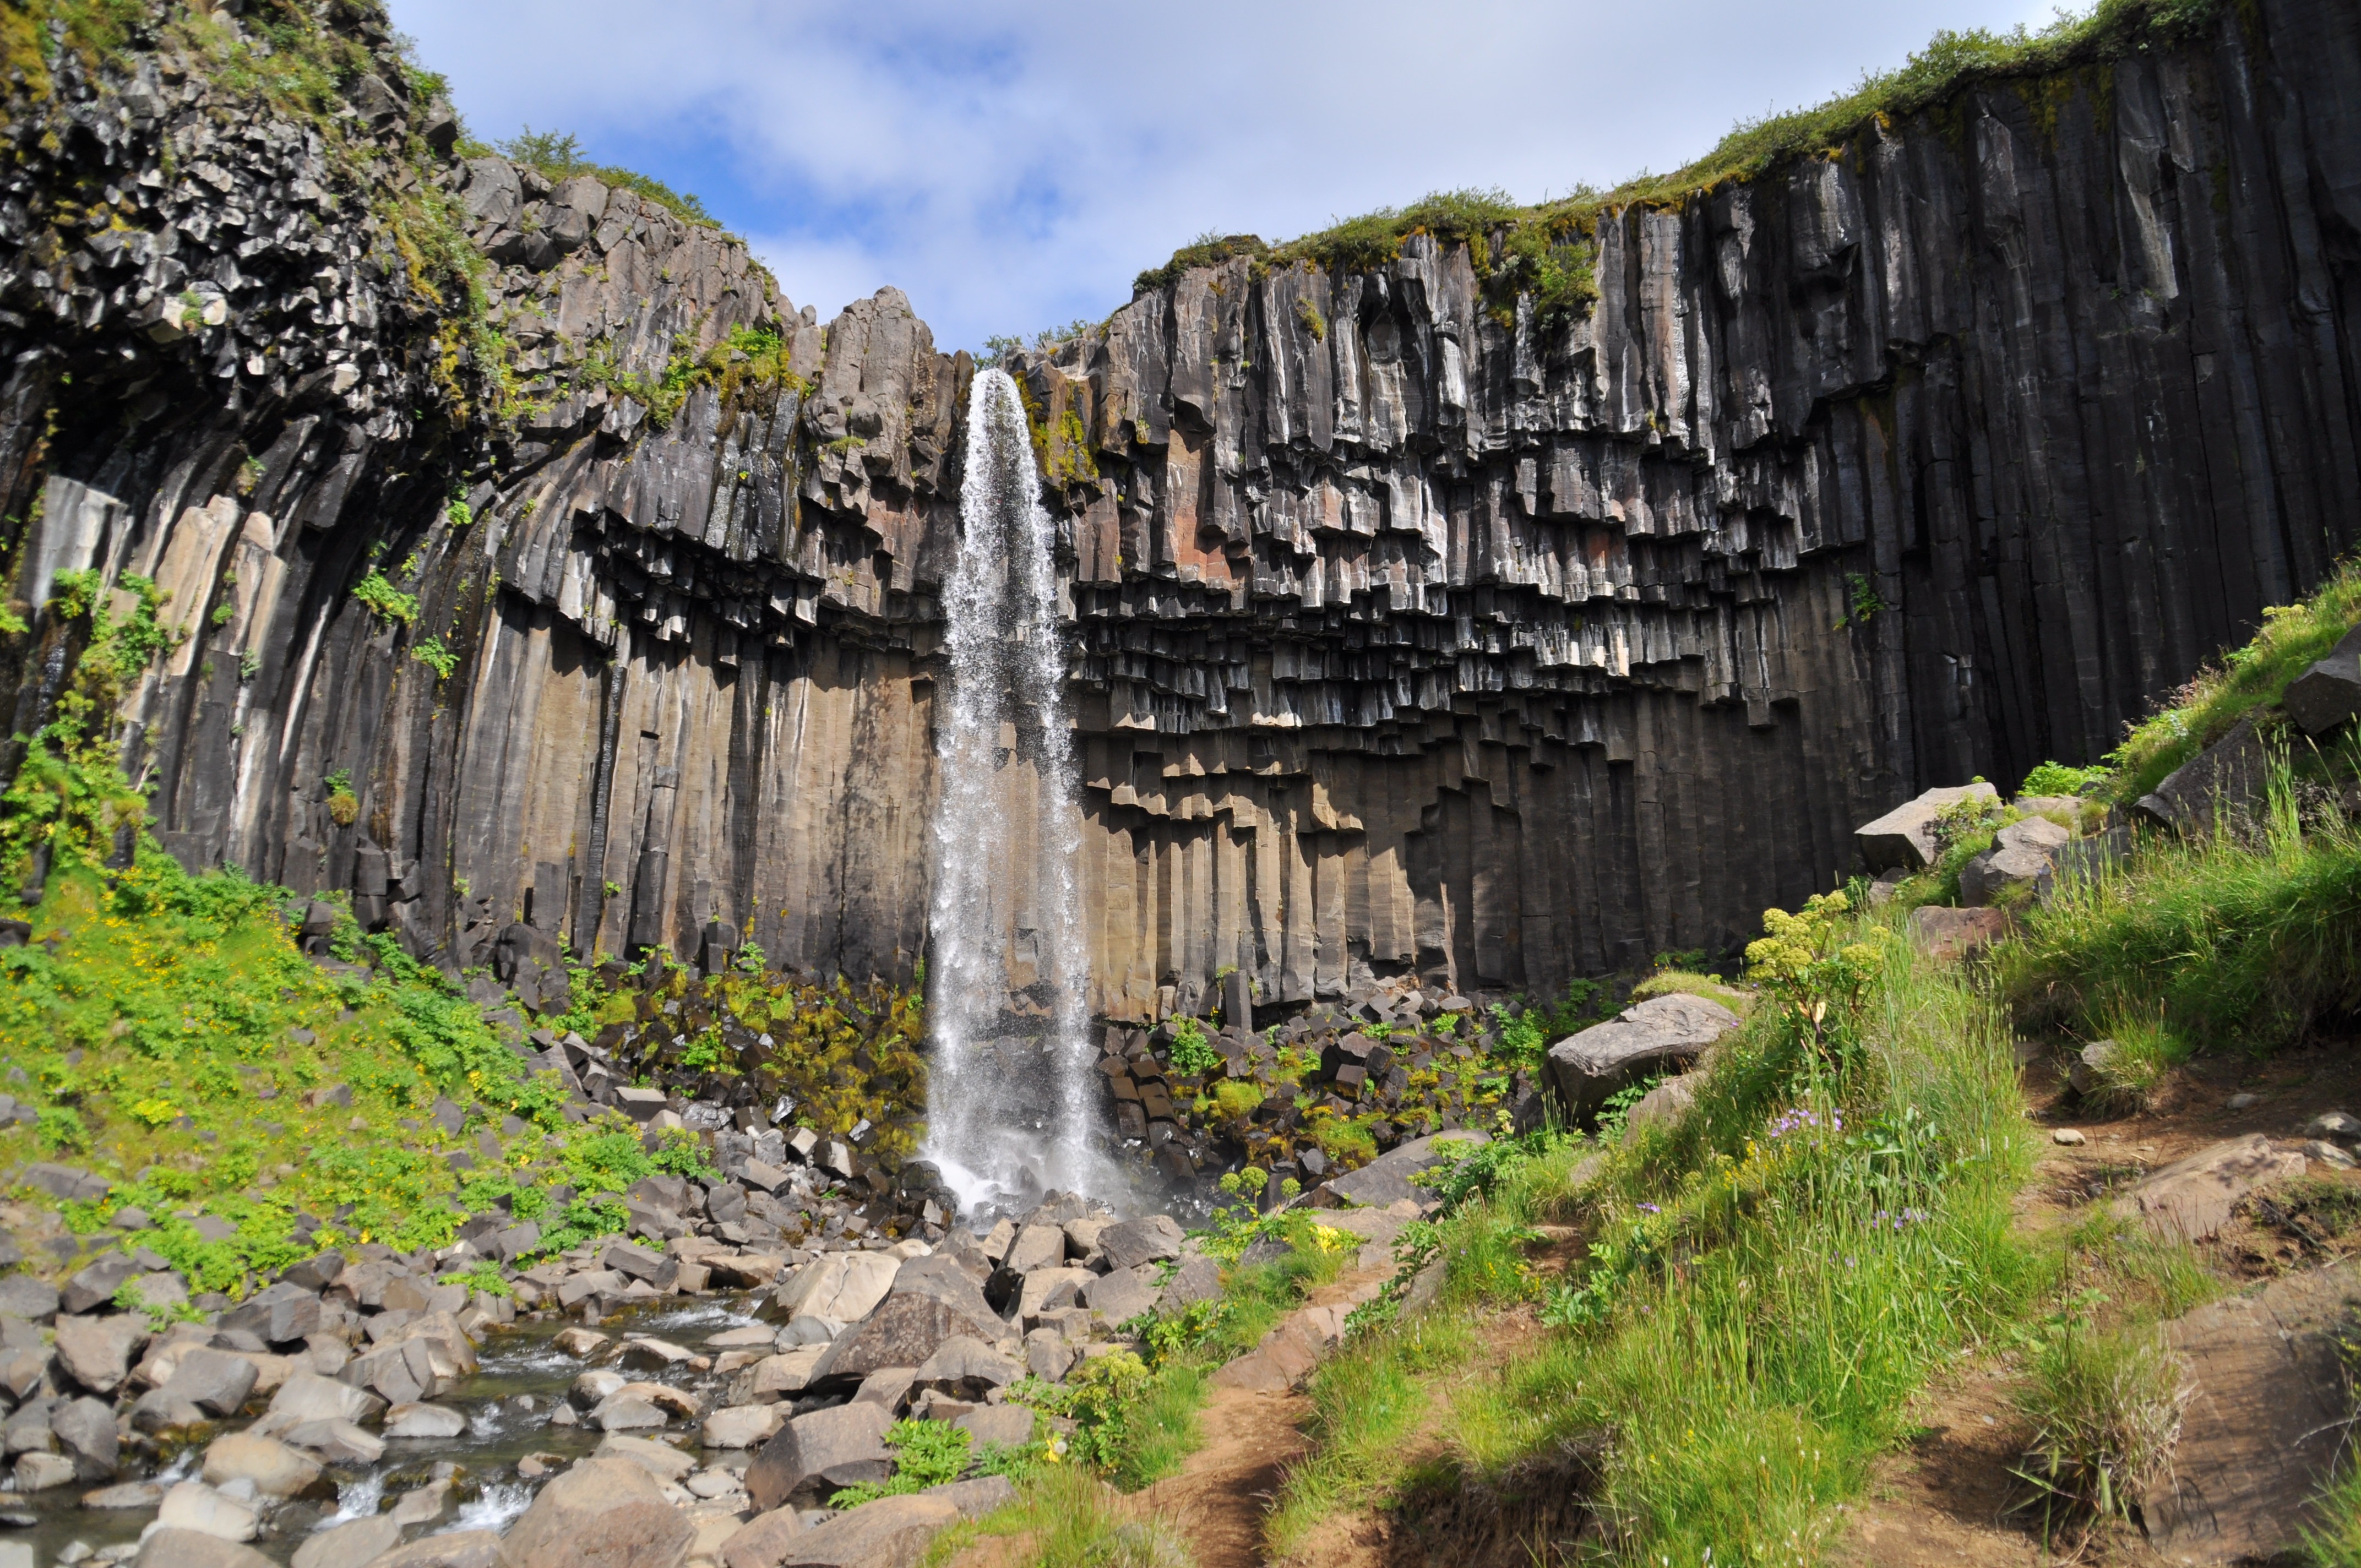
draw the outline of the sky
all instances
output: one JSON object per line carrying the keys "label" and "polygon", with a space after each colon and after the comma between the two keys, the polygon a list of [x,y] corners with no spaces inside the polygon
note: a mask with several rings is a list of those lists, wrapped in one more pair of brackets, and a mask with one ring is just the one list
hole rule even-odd
{"label": "sky", "polygon": [[1439,190],[1499,187],[1523,203],[1685,165],[1740,121],[1817,103],[1903,60],[1938,30],[2040,26],[2053,15],[2048,0],[1565,0],[1555,4],[1377,0],[1199,0],[1191,5],[978,0],[389,0],[395,26],[416,40],[423,64],[445,74],[472,134],[494,142],[527,127],[575,133],[594,161],[629,166],[697,195],[771,268],[793,304],[817,306],[822,320],[888,283],[904,290],[945,351],[1104,315],[1130,300],[1132,277],[1207,231],[1280,240]]}

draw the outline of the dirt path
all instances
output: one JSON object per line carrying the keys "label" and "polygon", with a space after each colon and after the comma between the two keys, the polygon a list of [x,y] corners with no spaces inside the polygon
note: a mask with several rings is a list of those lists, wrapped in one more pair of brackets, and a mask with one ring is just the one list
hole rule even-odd
{"label": "dirt path", "polygon": [[1264,1561],[1262,1531],[1263,1519],[1290,1465],[1306,1449],[1301,1425],[1312,1407],[1304,1396],[1218,1389],[1200,1415],[1204,1444],[1186,1461],[1180,1473],[1149,1486],[1136,1498],[1143,1511],[1171,1523],[1189,1543],[1195,1568],[1257,1568]]}

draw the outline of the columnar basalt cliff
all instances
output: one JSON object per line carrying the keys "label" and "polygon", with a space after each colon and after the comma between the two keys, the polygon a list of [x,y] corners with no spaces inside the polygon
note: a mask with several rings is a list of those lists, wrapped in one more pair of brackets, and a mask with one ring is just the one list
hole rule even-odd
{"label": "columnar basalt cliff", "polygon": [[[2361,521],[2361,16],[2333,0],[2254,0],[2191,41],[2046,76],[1971,81],[1936,110],[1864,126],[1832,152],[1670,202],[1609,211],[1582,236],[1598,297],[1563,313],[1500,287],[1487,245],[1413,236],[1382,263],[1281,266],[1246,254],[1156,283],[1094,333],[1016,361],[1066,541],[1087,915],[1101,1009],[1131,1019],[1198,1004],[1221,970],[1245,968],[1263,1000],[1300,1001],[1409,967],[1457,989],[1546,988],[1669,948],[1723,947],[1848,865],[1850,827],[1924,785],[2098,755],[2129,718],[2321,575]],[[26,633],[10,639],[20,734],[53,707],[81,633],[43,606],[60,570],[154,577],[187,636],[126,703],[126,747],[175,853],[335,891],[421,953],[468,965],[520,921],[587,950],[755,941],[774,962],[906,977],[925,948],[939,590],[953,554],[968,358],[945,356],[892,289],[819,325],[727,238],[621,189],[449,154],[447,110],[412,101],[374,22],[357,7],[336,26],[377,59],[319,124],[256,108],[169,37],[108,62],[61,50],[44,91],[17,77],[0,218],[0,494]],[[478,315],[439,301],[390,200],[448,208],[489,261]]]}

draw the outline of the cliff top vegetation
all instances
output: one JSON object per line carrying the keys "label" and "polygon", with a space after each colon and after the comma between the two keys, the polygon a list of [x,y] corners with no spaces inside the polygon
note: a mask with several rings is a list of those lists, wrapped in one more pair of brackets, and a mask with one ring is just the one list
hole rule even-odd
{"label": "cliff top vegetation", "polygon": [[2039,29],[1940,31],[1899,68],[1865,74],[1851,91],[1811,107],[1742,121],[1704,156],[1667,174],[1642,173],[1606,192],[1582,186],[1561,197],[1524,205],[1499,189],[1434,192],[1401,209],[1382,209],[1274,246],[1252,235],[1205,235],[1135,279],[1135,294],[1168,285],[1191,269],[1247,257],[1270,269],[1308,263],[1324,269],[1366,269],[1392,261],[1406,238],[1422,234],[1477,249],[1479,274],[1497,269],[1533,298],[1541,314],[1572,309],[1594,296],[1586,258],[1551,258],[1594,232],[1600,215],[1635,204],[1676,203],[1731,181],[1753,180],[1793,159],[1832,153],[1871,124],[1928,110],[1979,83],[2046,75],[2169,46],[2213,23],[2223,0],[2101,0],[2086,14],[2066,15]]}

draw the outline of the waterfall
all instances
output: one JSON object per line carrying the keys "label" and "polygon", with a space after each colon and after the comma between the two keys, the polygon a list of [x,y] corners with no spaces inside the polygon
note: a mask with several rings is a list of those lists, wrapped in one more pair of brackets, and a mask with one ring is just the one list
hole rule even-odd
{"label": "waterfall", "polygon": [[949,690],[937,696],[938,806],[928,987],[931,1054],[926,1149],[965,1209],[1027,1203],[1047,1188],[1097,1191],[1106,1185],[1086,1137],[1096,1107],[1086,1006],[1088,975],[1074,868],[1081,840],[1063,696],[1065,660],[1059,630],[1054,526],[1041,504],[1029,433],[1016,384],[1004,371],[979,371],[970,399],[959,550],[943,603]]}

